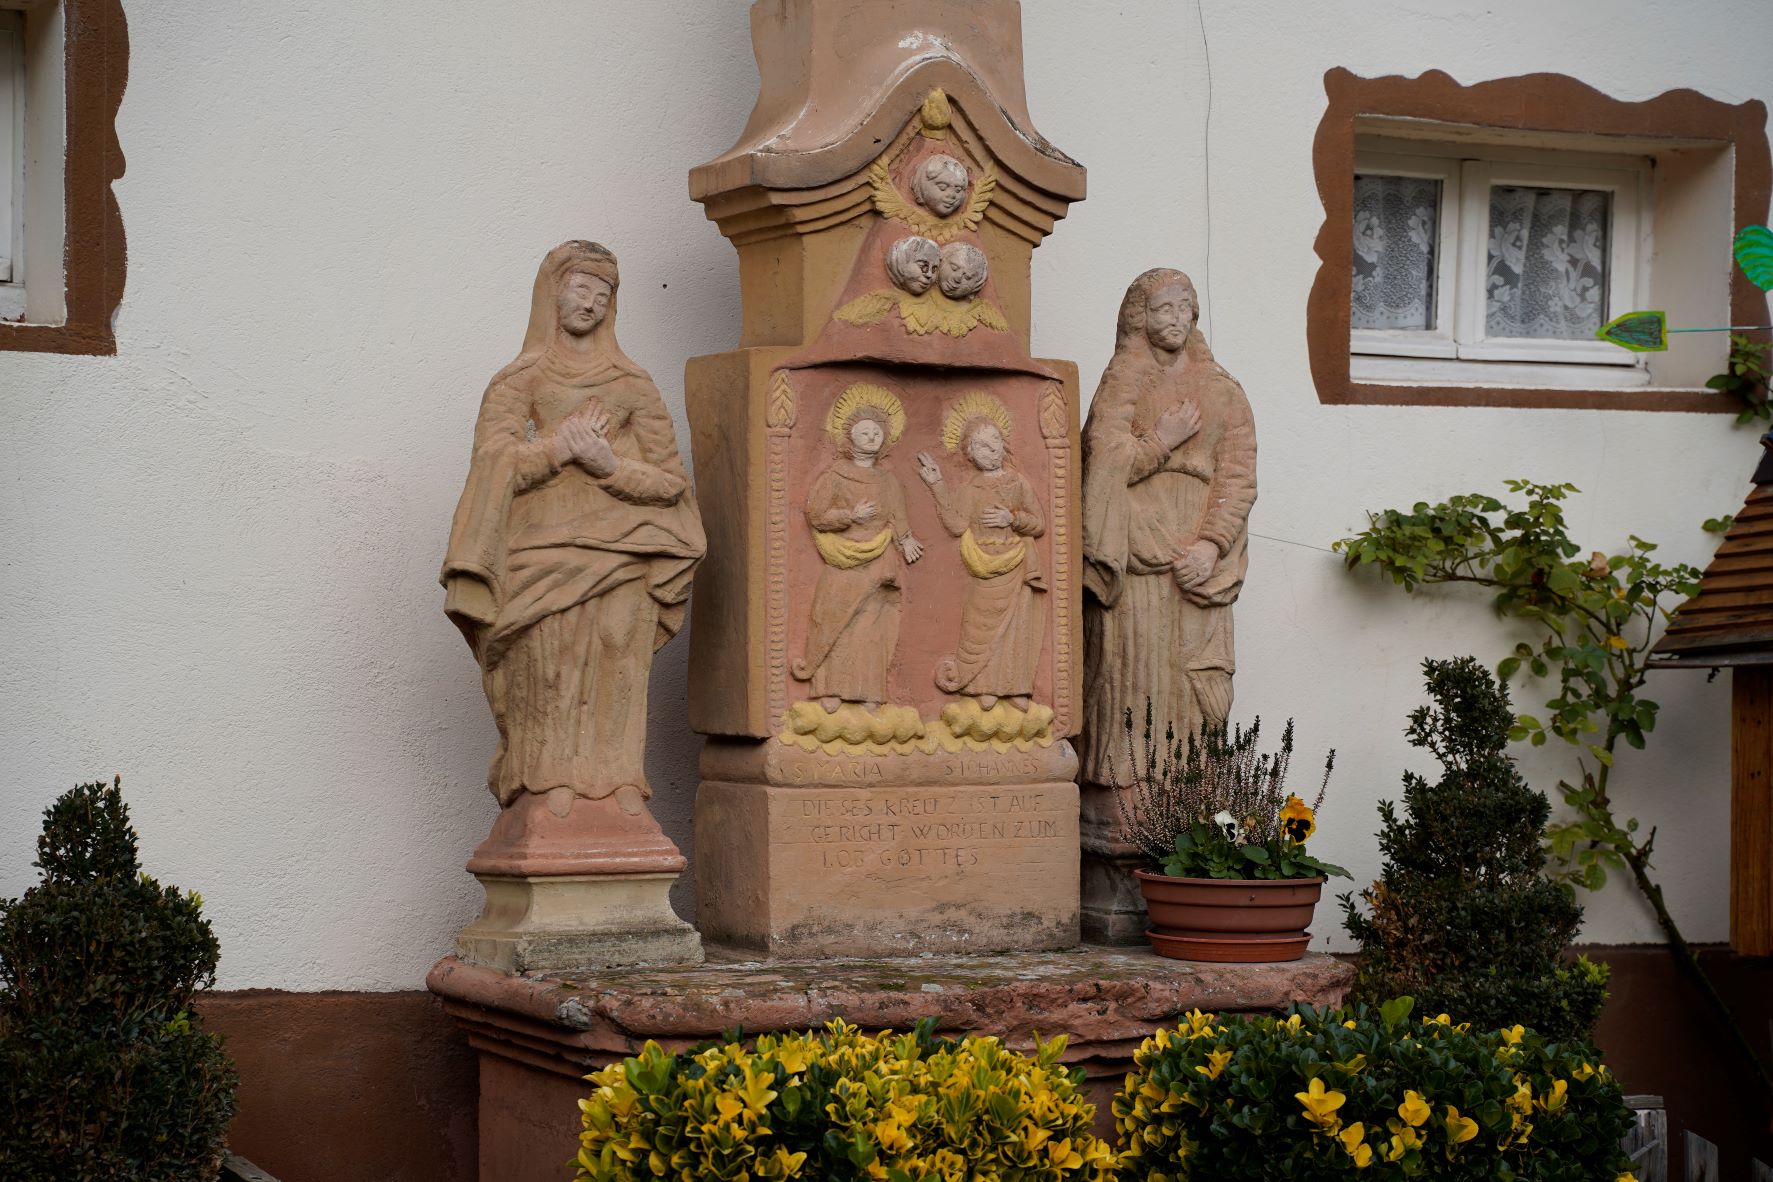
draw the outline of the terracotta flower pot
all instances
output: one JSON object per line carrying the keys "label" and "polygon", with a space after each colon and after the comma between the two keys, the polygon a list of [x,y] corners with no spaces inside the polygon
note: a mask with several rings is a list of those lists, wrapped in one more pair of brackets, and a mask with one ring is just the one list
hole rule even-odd
{"label": "terracotta flower pot", "polygon": [[1326,879],[1238,880],[1172,877],[1141,870],[1135,871],[1153,927],[1146,933],[1155,952],[1170,958],[1227,962],[1271,962],[1296,960],[1303,956],[1311,937],[1307,930]]}

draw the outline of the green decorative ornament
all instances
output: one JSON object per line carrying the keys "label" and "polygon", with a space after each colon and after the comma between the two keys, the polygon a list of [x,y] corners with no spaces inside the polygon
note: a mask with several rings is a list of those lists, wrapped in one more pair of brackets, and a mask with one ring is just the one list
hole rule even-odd
{"label": "green decorative ornament", "polygon": [[1741,229],[1734,238],[1733,251],[1736,261],[1751,281],[1764,291],[1773,290],[1773,231],[1764,225],[1750,225]]}
{"label": "green decorative ornament", "polygon": [[1613,318],[1597,330],[1595,335],[1601,339],[1635,352],[1665,351],[1668,347],[1666,314],[1662,311],[1632,311]]}

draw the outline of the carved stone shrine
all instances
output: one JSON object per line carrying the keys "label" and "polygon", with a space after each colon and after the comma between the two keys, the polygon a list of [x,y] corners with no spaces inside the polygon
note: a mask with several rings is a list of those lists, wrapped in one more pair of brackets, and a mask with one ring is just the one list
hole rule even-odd
{"label": "carved stone shrine", "polygon": [[695,813],[699,927],[708,943],[779,956],[1066,948],[1078,940],[1079,860],[1076,734],[1081,688],[1078,389],[1075,365],[1029,354],[1030,253],[1084,191],[1084,170],[1033,130],[1022,85],[1019,11],[1013,3],[893,5],[766,0],[751,15],[763,92],[737,147],[691,173],[691,192],[739,251],[744,310],[740,348],[689,362],[686,386],[696,473],[710,548],[693,590],[690,723],[707,737]]}

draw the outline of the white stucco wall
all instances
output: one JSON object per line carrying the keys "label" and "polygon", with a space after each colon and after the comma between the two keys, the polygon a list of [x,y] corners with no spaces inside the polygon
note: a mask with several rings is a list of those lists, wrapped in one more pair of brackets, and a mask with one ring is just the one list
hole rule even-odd
{"label": "white stucco wall", "polygon": [[[681,425],[683,360],[735,344],[739,317],[735,253],[686,195],[685,172],[731,145],[756,95],[744,0],[510,0],[494,5],[395,0],[331,4],[130,5],[131,77],[117,125],[129,170],[116,188],[129,237],[129,273],[113,359],[0,353],[0,636],[0,895],[26,888],[40,809],[73,782],[122,772],[151,873],[202,891],[223,943],[223,987],[413,989],[480,903],[462,863],[496,813],[482,782],[494,735],[471,656],[443,615],[435,577],[484,381],[517,351],[536,261],[564,237],[597,237],[622,257],[622,342],[655,375]],[[1772,97],[1773,8],[1760,0],[1711,0],[1676,10],[1644,0],[1269,4],[1204,2],[1212,68],[1210,154],[1201,28],[1193,4],[1124,0],[1026,0],[1027,87],[1038,127],[1090,167],[1090,195],[1036,255],[1036,352],[1078,360],[1091,390],[1108,356],[1120,292],[1147,265],[1180,265],[1201,280],[1215,352],[1251,393],[1261,442],[1261,496],[1239,626],[1238,716],[1298,717],[1304,765],[1333,743],[1342,756],[1315,848],[1367,880],[1377,871],[1374,802],[1425,760],[1401,739],[1423,655],[1500,654],[1502,635],[1481,604],[1453,594],[1417,598],[1349,576],[1322,547],[1362,524],[1362,511],[1530,477],[1580,485],[1572,520],[1584,545],[1612,549],[1631,531],[1663,542],[1668,556],[1703,563],[1712,547],[1697,523],[1739,506],[1757,447],[1727,416],[1320,406],[1307,369],[1303,326],[1321,214],[1309,156],[1329,67],[1370,75],[1444,68],[1465,82],[1542,70],[1570,73],[1622,99],[1688,86],[1728,101]],[[1657,860],[1673,909],[1697,940],[1726,935],[1728,685],[1672,672],[1652,684],[1665,709],[1649,752],[1621,761],[1621,807],[1661,826]],[[679,640],[656,665],[649,761],[657,814],[686,847],[698,742],[682,719],[686,646]],[[1623,883],[1588,901],[1588,940],[1654,939],[1645,911]]]}

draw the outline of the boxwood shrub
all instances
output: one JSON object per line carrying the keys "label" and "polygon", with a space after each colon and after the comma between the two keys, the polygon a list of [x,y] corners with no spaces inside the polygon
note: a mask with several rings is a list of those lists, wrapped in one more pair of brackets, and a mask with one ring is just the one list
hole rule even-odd
{"label": "boxwood shrub", "polygon": [[997,1179],[1003,1182],[1049,1182],[1111,1178],[1112,1150],[1090,1132],[1095,1110],[1080,1094],[1081,1072],[1060,1066],[1064,1038],[1039,1046],[1031,1058],[1007,1049],[996,1038],[936,1039],[928,1021],[909,1034],[869,1036],[839,1020],[820,1032],[759,1037],[751,1047],[732,1041],[673,1055],[648,1041],[641,1053],[591,1075],[594,1092],[580,1103],[583,1129],[577,1162],[579,1182],[614,1182],[661,1178],[700,1182],[726,1179],[913,1182],[941,1179]]}
{"label": "boxwood shrub", "polygon": [[1136,1067],[1112,1105],[1121,1149],[1120,1177],[1148,1182],[1313,1182],[1320,1179],[1539,1180],[1546,1182],[1601,1182],[1630,1177],[1620,1142],[1632,1122],[1620,1089],[1587,1042],[1552,1043],[1524,1027],[1477,1032],[1444,1016],[1412,1021],[1410,998],[1400,998],[1374,1010],[1361,1006],[1331,1012],[1298,1005],[1285,1017],[1216,1017],[1196,1011],[1178,1029],[1160,1031],[1136,1052]]}

